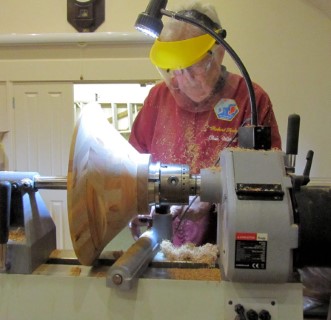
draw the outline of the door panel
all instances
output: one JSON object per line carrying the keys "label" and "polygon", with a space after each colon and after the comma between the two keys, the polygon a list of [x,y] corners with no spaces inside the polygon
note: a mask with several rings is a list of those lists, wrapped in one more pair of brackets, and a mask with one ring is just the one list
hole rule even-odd
{"label": "door panel", "polygon": [[[74,116],[73,87],[72,83],[16,83],[14,87],[14,128],[15,170],[20,171],[33,171],[37,172],[42,176],[66,176],[69,156],[70,146],[74,125]],[[66,192],[65,190],[39,190],[56,224],[57,230],[57,245],[59,249],[71,249],[72,247],[68,226]]]}

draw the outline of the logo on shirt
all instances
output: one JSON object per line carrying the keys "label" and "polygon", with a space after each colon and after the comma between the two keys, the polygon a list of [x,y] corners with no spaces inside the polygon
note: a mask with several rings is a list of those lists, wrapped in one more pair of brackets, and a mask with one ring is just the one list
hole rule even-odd
{"label": "logo on shirt", "polygon": [[234,99],[221,99],[214,108],[215,113],[218,119],[228,121],[232,121],[239,112],[239,109]]}

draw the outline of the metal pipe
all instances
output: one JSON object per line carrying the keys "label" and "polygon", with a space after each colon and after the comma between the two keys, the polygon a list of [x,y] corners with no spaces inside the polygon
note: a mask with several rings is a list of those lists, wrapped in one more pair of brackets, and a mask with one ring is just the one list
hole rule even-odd
{"label": "metal pipe", "polygon": [[67,177],[63,176],[38,176],[38,175],[34,177],[34,187],[38,189],[43,189],[62,190],[66,190],[67,188]]}
{"label": "metal pipe", "polygon": [[157,252],[159,245],[159,240],[156,231],[152,229],[147,231],[124,253],[113,265],[109,270],[107,275],[106,282],[107,287],[117,288],[124,290],[128,290],[132,289],[138,279],[146,269],[148,265],[152,260]]}

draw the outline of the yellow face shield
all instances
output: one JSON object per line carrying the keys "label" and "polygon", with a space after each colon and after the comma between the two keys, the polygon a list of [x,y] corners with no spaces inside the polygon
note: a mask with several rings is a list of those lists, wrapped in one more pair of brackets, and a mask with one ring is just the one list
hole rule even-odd
{"label": "yellow face shield", "polygon": [[191,66],[201,60],[212,47],[215,43],[215,39],[208,34],[184,40],[167,42],[165,41],[156,40],[153,45],[150,52],[150,58],[153,64],[159,68],[173,70],[180,69],[184,69]]}

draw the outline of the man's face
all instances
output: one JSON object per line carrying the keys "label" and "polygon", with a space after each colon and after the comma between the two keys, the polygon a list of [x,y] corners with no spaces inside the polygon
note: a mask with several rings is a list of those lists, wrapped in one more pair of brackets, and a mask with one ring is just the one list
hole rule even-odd
{"label": "man's face", "polygon": [[203,59],[188,68],[169,71],[165,78],[168,85],[173,89],[178,90],[194,102],[198,103],[210,97],[220,76],[220,70],[223,56],[218,46],[216,48],[206,54]]}
{"label": "man's face", "polygon": [[174,71],[174,81],[177,82],[178,89],[195,102],[199,102],[207,98],[212,92],[218,79],[219,75],[219,68],[215,62],[215,58],[214,54],[210,51],[202,60],[188,68],[180,70]]}

